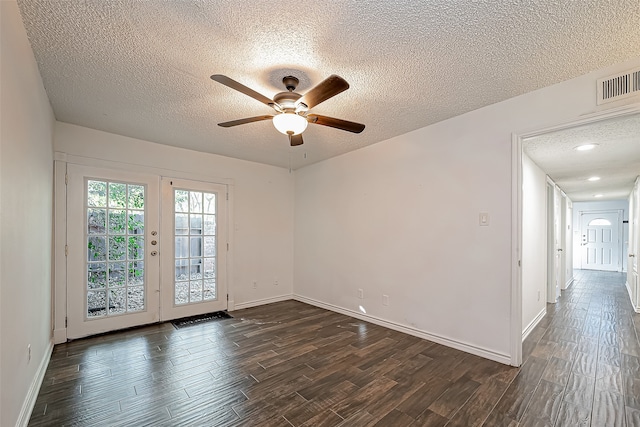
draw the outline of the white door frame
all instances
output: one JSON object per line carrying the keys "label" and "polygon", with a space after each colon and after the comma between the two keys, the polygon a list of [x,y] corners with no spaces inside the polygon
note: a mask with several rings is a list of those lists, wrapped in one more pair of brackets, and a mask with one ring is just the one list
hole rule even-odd
{"label": "white door frame", "polygon": [[199,174],[180,169],[170,169],[151,167],[138,162],[145,161],[132,158],[130,163],[99,159],[69,154],[62,152],[54,152],[54,225],[53,284],[52,307],[54,323],[53,328],[54,344],[67,342],[67,331],[66,327],[67,313],[67,272],[65,250],[66,246],[67,222],[66,200],[67,196],[66,182],[67,164],[71,163],[80,165],[151,174],[159,176],[169,176],[191,180],[227,185],[228,195],[227,207],[228,211],[227,220],[227,240],[230,248],[227,254],[226,264],[227,292],[229,296],[228,305],[228,310],[234,310],[234,242],[235,228],[234,219],[235,183],[233,179],[210,175]]}
{"label": "white door frame", "polygon": [[517,132],[512,133],[512,222],[511,233],[512,237],[511,282],[511,298],[510,341],[511,365],[519,367],[522,363],[522,273],[521,269],[522,245],[522,166],[523,140],[529,138],[556,131],[563,130],[604,120],[640,114],[640,104],[633,104],[623,107],[615,108],[586,115],[581,118],[563,122],[555,125],[539,129]]}

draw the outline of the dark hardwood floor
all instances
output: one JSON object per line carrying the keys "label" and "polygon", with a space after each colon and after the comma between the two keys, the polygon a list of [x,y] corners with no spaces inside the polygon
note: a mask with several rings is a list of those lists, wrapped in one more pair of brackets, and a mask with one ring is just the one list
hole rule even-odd
{"label": "dark hardwood floor", "polygon": [[167,323],[80,340],[56,346],[29,424],[35,426],[445,426],[640,426],[640,346],[638,341],[639,315],[632,312],[622,274],[578,271],[576,282],[555,305],[548,305],[549,313],[524,343],[525,364],[517,369],[292,300],[234,312],[235,318],[200,324],[177,330]]}

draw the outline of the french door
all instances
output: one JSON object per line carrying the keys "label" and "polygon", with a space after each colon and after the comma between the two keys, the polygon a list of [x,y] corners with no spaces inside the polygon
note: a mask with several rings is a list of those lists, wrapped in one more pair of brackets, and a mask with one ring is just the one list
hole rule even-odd
{"label": "french door", "polygon": [[150,245],[153,239],[157,240],[159,225],[159,178],[155,176],[69,164],[67,168],[68,179],[67,206],[67,243],[68,247],[67,266],[67,338],[76,338],[159,321],[159,263],[157,245]]}
{"label": "french door", "polygon": [[68,179],[67,196],[67,338],[75,338],[227,308],[226,285],[226,186],[185,180],[165,179],[158,176],[70,164],[67,168]]}
{"label": "french door", "polygon": [[162,178],[162,229],[164,240],[162,255],[162,280],[161,311],[163,320],[167,320],[194,315],[227,309],[226,269],[227,243],[227,207],[227,192],[225,185],[180,179]]}

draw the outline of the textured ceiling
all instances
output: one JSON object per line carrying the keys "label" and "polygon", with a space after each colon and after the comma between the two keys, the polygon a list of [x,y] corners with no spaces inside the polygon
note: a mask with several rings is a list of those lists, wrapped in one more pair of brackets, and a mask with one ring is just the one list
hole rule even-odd
{"label": "textured ceiling", "polygon": [[[599,1],[516,0],[484,1],[442,0],[397,2],[384,0],[303,2],[243,1],[18,0],[25,25],[57,120],[169,145],[296,169],[305,165],[354,150],[462,113],[599,69],[640,55],[640,4],[637,0]],[[305,144],[291,149],[285,136],[278,133],[268,121],[227,129],[215,125],[220,122],[271,113],[268,107],[209,79],[211,74],[224,74],[270,97],[282,90],[280,79],[290,73],[302,80],[298,92],[304,92],[331,74],[338,74],[350,82],[352,88],[312,109],[314,113],[365,123],[368,127],[359,135],[311,124],[304,134]]]}
{"label": "textured ceiling", "polygon": [[[640,173],[640,115],[608,120],[559,131],[527,139],[523,144],[523,151],[550,176],[561,189],[574,201],[614,200],[628,198],[636,178]],[[576,151],[575,147],[588,143],[597,144],[594,149],[587,151]],[[592,182],[587,180],[593,176],[599,176],[600,180]],[[602,194],[602,198],[593,198],[597,194]]]}

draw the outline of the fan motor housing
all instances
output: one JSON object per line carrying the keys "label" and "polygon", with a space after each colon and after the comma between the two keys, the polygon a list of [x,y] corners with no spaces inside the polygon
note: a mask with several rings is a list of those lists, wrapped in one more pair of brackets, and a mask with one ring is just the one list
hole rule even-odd
{"label": "fan motor housing", "polygon": [[293,92],[282,92],[275,95],[273,99],[275,103],[276,103],[280,106],[285,110],[290,109],[295,109],[295,104],[297,100],[301,98],[300,94]]}

